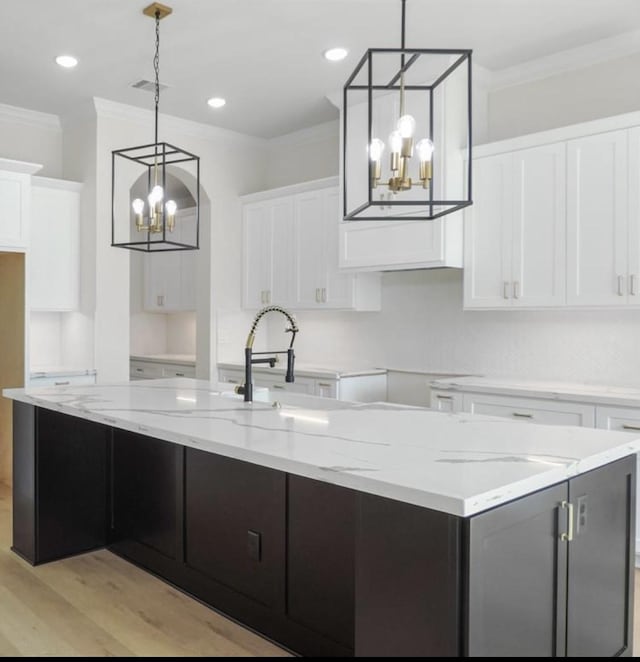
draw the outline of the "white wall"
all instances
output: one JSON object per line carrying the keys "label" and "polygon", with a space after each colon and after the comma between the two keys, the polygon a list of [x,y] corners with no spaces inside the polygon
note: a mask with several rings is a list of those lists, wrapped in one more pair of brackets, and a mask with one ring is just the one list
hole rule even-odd
{"label": "white wall", "polygon": [[62,173],[62,132],[59,120],[56,116],[2,104],[0,104],[0,153],[3,158],[32,162],[41,164],[44,168],[36,174],[51,177],[60,177]]}
{"label": "white wall", "polygon": [[[640,354],[637,350],[640,311],[635,311],[463,312],[462,270],[434,270],[386,273],[382,281],[382,312],[376,313],[298,313],[300,333],[296,341],[298,362],[345,366],[376,366],[413,371],[482,374],[638,386],[640,382]],[[489,131],[493,139],[516,135],[626,112],[640,107],[640,85],[633,84],[640,67],[640,56],[630,56],[520,85],[491,92],[489,96]],[[309,167],[304,151],[293,150],[288,167],[296,175],[283,184],[312,179],[319,170],[325,175],[338,174],[333,153],[322,164],[316,163]],[[279,341],[281,327],[272,320],[269,327],[270,346]],[[267,168],[280,164],[283,158],[280,154]],[[334,150],[335,140],[331,139],[326,143]]]}

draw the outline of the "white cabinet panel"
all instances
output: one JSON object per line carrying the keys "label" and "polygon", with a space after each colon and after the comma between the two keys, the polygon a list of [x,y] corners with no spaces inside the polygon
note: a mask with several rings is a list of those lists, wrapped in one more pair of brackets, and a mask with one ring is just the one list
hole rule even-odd
{"label": "white cabinet panel", "polygon": [[[189,251],[175,251],[157,252],[144,255],[144,309],[153,312],[165,312],[196,311],[196,268],[198,251]],[[194,237],[196,220],[195,210],[186,209],[178,211],[176,215],[176,225],[172,238],[179,242],[189,237]]]}
{"label": "white cabinet panel", "polygon": [[195,366],[191,365],[176,364],[168,362],[145,361],[137,360],[130,360],[130,379],[134,380],[145,379],[174,378],[172,377],[186,377],[195,378]]}
{"label": "white cabinet panel", "polygon": [[640,305],[640,126],[628,131],[628,157],[629,175],[628,184],[629,188],[628,229],[628,265],[627,298],[628,304],[634,306]]}
{"label": "white cabinet panel", "polygon": [[30,240],[28,259],[29,269],[29,305],[31,310],[40,311],[70,311],[77,310],[79,305],[79,283],[80,275],[79,242],[80,194],[81,184],[44,178],[34,177],[32,186]]}
{"label": "white cabinet panel", "polygon": [[327,226],[324,215],[323,202],[323,190],[298,194],[294,199],[295,229],[295,264],[296,294],[294,304],[296,308],[313,308],[323,303],[323,291],[326,299],[327,275],[326,262]]}
{"label": "white cabinet panel", "polygon": [[243,211],[244,272],[243,305],[247,308],[259,308],[265,304],[265,293],[270,288],[271,258],[271,228],[270,211],[267,203],[246,204]]}
{"label": "white cabinet panel", "polygon": [[573,305],[601,306],[626,304],[627,256],[627,201],[628,131],[615,131],[568,141],[568,212],[567,281],[568,304]]}
{"label": "white cabinet panel", "polygon": [[585,427],[595,427],[595,406],[576,403],[560,402],[539,399],[471,393],[465,393],[463,397],[463,405],[464,411],[475,414],[498,416],[532,423],[554,425],[571,425]]}
{"label": "white cabinet panel", "polygon": [[27,247],[29,234],[30,198],[30,176],[21,173],[0,171],[0,247],[13,248]]}
{"label": "white cabinet panel", "polygon": [[465,275],[464,308],[552,307],[565,304],[565,248],[566,244],[565,163],[565,144],[558,143],[521,151],[478,159],[474,163],[474,205],[465,212]]}

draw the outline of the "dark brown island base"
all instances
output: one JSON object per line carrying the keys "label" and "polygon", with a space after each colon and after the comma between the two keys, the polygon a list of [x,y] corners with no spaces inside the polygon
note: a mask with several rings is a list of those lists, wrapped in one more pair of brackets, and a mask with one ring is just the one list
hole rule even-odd
{"label": "dark brown island base", "polygon": [[631,656],[632,644],[636,458],[632,455],[471,517],[464,518],[360,492],[145,436],[16,401],[14,405],[14,551],[34,565],[104,547],[301,656]]}

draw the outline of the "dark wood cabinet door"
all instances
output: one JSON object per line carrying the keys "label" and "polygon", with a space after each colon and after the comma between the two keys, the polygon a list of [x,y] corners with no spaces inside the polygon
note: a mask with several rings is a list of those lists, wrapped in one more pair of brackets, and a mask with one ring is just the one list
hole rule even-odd
{"label": "dark wood cabinet door", "polygon": [[182,560],[182,469],[183,446],[116,429],[113,435],[112,462],[112,536],[114,542],[130,540],[150,547],[169,558]]}
{"label": "dark wood cabinet door", "polygon": [[467,594],[468,602],[466,656],[565,656],[566,603],[566,567],[567,543],[560,540],[560,531],[566,531],[566,511],[560,509],[561,502],[568,498],[568,486],[565,482],[467,519],[468,569]]}
{"label": "dark wood cabinet door", "polygon": [[632,456],[569,480],[569,497],[574,509],[574,539],[569,545],[568,570],[568,592],[567,655],[573,657],[630,655],[632,637],[635,546],[635,481],[636,457]]}
{"label": "dark wood cabinet door", "polygon": [[186,562],[188,566],[225,585],[265,605],[284,611],[286,492],[286,474],[256,465],[189,448],[186,451],[186,500],[185,519],[186,541]]}
{"label": "dark wood cabinet door", "polygon": [[354,645],[355,581],[355,537],[357,492],[318,481],[290,475],[289,482],[287,580],[287,611],[289,618],[352,649]]}
{"label": "dark wood cabinet door", "polygon": [[460,580],[459,567],[461,563],[460,519],[444,513],[380,497],[360,493],[358,499],[356,546],[356,589],[355,656],[415,657],[454,656],[460,655]]}

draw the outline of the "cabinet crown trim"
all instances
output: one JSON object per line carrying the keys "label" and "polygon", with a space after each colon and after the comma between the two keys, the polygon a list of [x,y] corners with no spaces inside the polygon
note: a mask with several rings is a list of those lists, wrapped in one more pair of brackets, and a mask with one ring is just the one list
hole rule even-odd
{"label": "cabinet crown trim", "polygon": [[303,193],[311,191],[337,187],[339,180],[337,176],[308,181],[283,187],[265,190],[254,193],[241,196],[242,203],[256,202]]}

